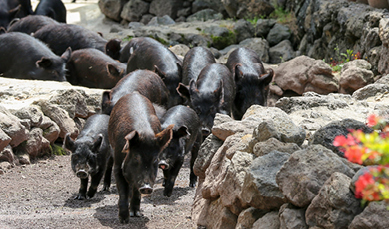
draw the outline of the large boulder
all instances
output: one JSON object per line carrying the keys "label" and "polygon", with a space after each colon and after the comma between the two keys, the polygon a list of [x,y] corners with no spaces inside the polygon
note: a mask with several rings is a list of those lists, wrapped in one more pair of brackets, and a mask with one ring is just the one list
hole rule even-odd
{"label": "large boulder", "polygon": [[279,212],[280,225],[280,229],[291,229],[295,228],[296,229],[308,229],[308,226],[305,221],[305,209],[303,208],[297,208],[291,204],[288,204],[288,203],[281,206]]}
{"label": "large boulder", "polygon": [[[4,107],[0,105],[0,128],[6,135],[12,139],[9,143],[12,147],[16,147],[17,146],[21,143],[28,139],[28,129],[22,124],[20,119],[15,116],[9,111]],[[3,136],[6,142],[8,138],[4,135]]]}
{"label": "large boulder", "polygon": [[339,87],[338,82],[334,75],[332,74],[332,70],[330,66],[320,60],[315,60],[309,57],[305,56],[299,56],[287,62],[280,64],[278,68],[276,68],[275,72],[275,76],[273,80],[283,91],[289,90],[301,95],[305,92],[312,91],[321,94],[327,94],[333,92],[337,92]]}
{"label": "large boulder", "polygon": [[150,5],[149,13],[150,11],[150,13],[160,17],[167,15],[173,19],[176,19],[178,10],[182,8],[183,1],[177,0],[153,0]]}
{"label": "large boulder", "polygon": [[380,229],[385,229],[388,227],[389,223],[389,211],[387,210],[389,206],[385,201],[379,201],[377,202],[370,202],[367,207],[363,210],[363,212],[355,217],[351,223],[348,228],[351,229],[369,229],[373,228]]}
{"label": "large boulder", "polygon": [[345,64],[342,69],[341,74],[339,81],[340,86],[339,91],[340,93],[351,94],[355,91],[365,86],[374,82],[374,74],[371,70],[371,65],[367,61],[363,60],[355,60]]}
{"label": "large boulder", "polygon": [[123,7],[123,8],[120,15],[121,17],[122,18],[130,22],[137,22],[141,20],[143,15],[147,13],[149,11],[150,3],[140,0],[129,0]]}
{"label": "large boulder", "polygon": [[342,161],[339,156],[338,156],[330,150],[320,145],[312,145],[304,149],[294,152],[281,168],[277,174],[276,179],[278,185],[290,203],[299,207],[307,207],[311,202],[314,197],[318,194],[320,189],[325,182],[334,172],[338,172],[346,174],[348,177],[352,177],[355,172]]}
{"label": "large boulder", "polygon": [[126,2],[125,0],[99,0],[98,3],[100,9],[103,14],[107,17],[116,21],[121,21],[121,13],[123,6]]}
{"label": "large boulder", "polygon": [[324,184],[321,188],[318,195],[313,199],[306,211],[306,222],[310,227],[333,228],[347,228],[356,215],[363,211],[360,205],[360,201],[355,198],[349,187],[351,180],[351,178],[341,173],[334,172],[331,176]]}

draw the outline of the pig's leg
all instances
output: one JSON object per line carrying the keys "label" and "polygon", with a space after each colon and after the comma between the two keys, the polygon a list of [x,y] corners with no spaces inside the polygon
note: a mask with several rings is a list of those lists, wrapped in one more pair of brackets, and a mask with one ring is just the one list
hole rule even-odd
{"label": "pig's leg", "polygon": [[140,209],[141,195],[138,189],[134,186],[133,188],[131,200],[130,209],[130,216],[133,217],[139,217],[141,216]]}
{"label": "pig's leg", "polygon": [[78,195],[73,199],[83,200],[86,199],[86,195],[88,182],[88,178],[84,178],[86,179],[80,179],[80,186]]}
{"label": "pig's leg", "polygon": [[119,219],[121,223],[128,223],[129,221],[129,201],[128,203],[129,197],[129,186],[123,175],[120,166],[116,165],[114,167],[114,173],[116,181],[118,191],[119,195],[118,208],[119,206]]}

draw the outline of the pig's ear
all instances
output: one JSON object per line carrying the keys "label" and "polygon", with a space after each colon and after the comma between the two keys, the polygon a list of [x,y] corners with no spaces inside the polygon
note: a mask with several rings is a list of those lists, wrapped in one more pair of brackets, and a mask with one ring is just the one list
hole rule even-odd
{"label": "pig's ear", "polygon": [[165,79],[166,73],[161,70],[156,66],[158,65],[154,65],[154,72],[158,74],[161,78],[163,81]]}
{"label": "pig's ear", "polygon": [[123,76],[124,71],[123,69],[121,70],[112,64],[107,64],[106,66],[108,73],[109,73],[113,76],[117,78],[119,78],[122,74]]}
{"label": "pig's ear", "polygon": [[52,64],[53,62],[50,58],[42,57],[42,59],[36,62],[37,67],[43,68],[45,69],[49,68]]}
{"label": "pig's ear", "polygon": [[186,136],[190,136],[191,135],[188,130],[188,128],[184,125],[180,127],[173,135],[176,137],[181,138]]}
{"label": "pig's ear", "polygon": [[56,16],[55,11],[54,13],[53,9],[50,8],[48,11],[48,13],[47,11],[45,16],[52,18],[55,18]]}
{"label": "pig's ear", "polygon": [[180,78],[180,82],[181,81],[182,75],[182,63],[180,62],[175,63],[177,64],[179,74]]}
{"label": "pig's ear", "polygon": [[192,78],[189,83],[189,92],[190,94],[197,93],[198,93],[198,89],[197,88],[196,83]]}
{"label": "pig's ear", "polygon": [[139,136],[137,130],[136,132],[135,130],[131,132],[127,135],[125,137],[126,142],[124,147],[123,148],[122,153],[129,153],[130,146],[130,142],[136,140],[138,137]]}
{"label": "pig's ear", "polygon": [[63,146],[63,148],[72,152],[75,150],[75,145],[73,139],[71,139],[70,134],[71,133],[67,133],[64,139]]}
{"label": "pig's ear", "polygon": [[108,41],[105,46],[105,51],[107,55],[116,60],[118,60],[120,56],[121,44],[121,40],[117,39],[112,39]]}
{"label": "pig's ear", "polygon": [[161,151],[165,148],[166,148],[168,144],[169,144],[171,140],[173,135],[173,131],[172,129],[174,126],[174,124],[169,125],[169,126],[159,133],[155,135],[156,138],[159,145],[161,149]]}
{"label": "pig's ear", "polygon": [[243,78],[243,72],[240,70],[241,64],[236,64],[232,73],[234,77],[235,81],[238,81]]}
{"label": "pig's ear", "polygon": [[177,86],[176,90],[181,97],[188,99],[190,99],[190,95],[188,86],[185,85],[181,83],[179,83],[178,88]]}
{"label": "pig's ear", "polygon": [[97,139],[94,142],[91,149],[93,153],[94,152],[97,152],[100,147],[102,146],[103,142],[103,138],[104,138],[102,134],[99,134]]}
{"label": "pig's ear", "polygon": [[4,27],[0,27],[0,35],[6,33],[6,31]]}
{"label": "pig's ear", "polygon": [[274,72],[272,69],[269,69],[269,72],[266,74],[261,75],[261,78],[260,78],[262,85],[267,85],[271,83],[269,82],[271,82],[273,78]]}
{"label": "pig's ear", "polygon": [[72,51],[71,47],[68,47],[65,52],[61,55],[61,60],[62,58],[65,62],[66,64],[70,59]]}
{"label": "pig's ear", "polygon": [[19,21],[20,21],[20,18],[15,18],[13,19],[12,19],[10,23],[8,24],[8,28],[9,30],[12,26],[14,24]]}

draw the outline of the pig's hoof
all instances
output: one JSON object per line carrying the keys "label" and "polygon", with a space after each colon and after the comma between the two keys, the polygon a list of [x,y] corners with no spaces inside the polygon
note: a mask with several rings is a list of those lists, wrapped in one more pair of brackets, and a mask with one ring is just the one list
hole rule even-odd
{"label": "pig's hoof", "polygon": [[130,211],[130,217],[140,217],[143,215],[139,212],[141,211]]}
{"label": "pig's hoof", "polygon": [[129,218],[123,219],[119,217],[121,219],[119,219],[121,224],[128,224],[129,222]]}
{"label": "pig's hoof", "polygon": [[86,199],[86,195],[84,194],[78,194],[78,195],[74,197],[74,199],[81,200],[82,200]]}

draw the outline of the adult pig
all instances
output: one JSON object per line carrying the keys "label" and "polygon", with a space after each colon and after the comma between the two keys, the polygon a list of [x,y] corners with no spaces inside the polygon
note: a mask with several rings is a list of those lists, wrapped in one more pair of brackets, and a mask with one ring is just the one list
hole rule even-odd
{"label": "adult pig", "polygon": [[0,35],[0,76],[12,78],[25,79],[52,80],[61,81],[65,81],[65,63],[69,60],[71,53],[70,49],[66,50],[61,57],[56,55],[44,44],[38,40],[26,34],[17,32],[13,32]]}
{"label": "adult pig", "polygon": [[61,0],[40,0],[40,1],[36,8],[34,12],[35,15],[42,15],[50,17],[59,22],[66,23],[66,8],[64,4]]}
{"label": "adult pig", "polygon": [[197,156],[202,139],[201,128],[201,123],[195,111],[187,106],[178,105],[167,110],[166,114],[162,117],[161,122],[162,130],[173,124],[174,125],[173,132],[173,137],[170,143],[163,151],[159,158],[159,168],[163,169],[164,177],[164,196],[171,196],[176,178],[183,164],[185,155],[191,152],[190,171],[190,180],[189,187],[195,187],[197,178],[193,171],[193,166]]}
{"label": "adult pig", "polygon": [[94,48],[104,52],[107,41],[97,33],[87,29],[81,26],[72,24],[60,24],[58,25],[47,25],[35,32],[33,36],[38,39],[42,41],[48,45],[50,49],[52,49],[54,53],[58,55],[64,52],[69,46],[74,51],[79,49],[90,48]]}
{"label": "adult pig", "polygon": [[128,73],[137,69],[146,69],[154,71],[162,78],[170,93],[168,104],[168,108],[178,104],[181,104],[183,100],[179,95],[176,90],[177,87],[182,77],[182,65],[181,61],[177,58],[175,54],[166,47],[159,42],[151,38],[145,37],[131,39],[127,46],[130,47],[130,57],[127,64],[127,73]]}
{"label": "adult pig", "polygon": [[2,27],[6,30],[8,26],[11,21],[15,18],[21,18],[33,13],[30,0],[0,0],[0,28]]}
{"label": "adult pig", "polygon": [[110,57],[104,53],[96,49],[90,48],[73,51],[71,56],[66,66],[68,70],[67,75],[67,79],[71,84],[75,85],[79,85],[91,88],[95,88],[110,89],[114,87],[121,78],[125,75],[126,69],[126,65],[118,62],[114,60]]}
{"label": "adult pig", "polygon": [[130,73],[125,76],[109,91],[103,92],[102,101],[102,113],[110,115],[112,109],[119,99],[125,95],[136,91],[138,92],[147,98],[153,103],[166,107],[167,102],[169,93],[165,85],[159,76],[155,73],[151,71],[147,70],[137,70]]}
{"label": "adult pig", "polygon": [[199,46],[191,49],[186,53],[183,60],[182,71],[182,80],[181,82],[186,85],[189,85],[190,80],[192,80],[196,81],[202,69],[207,66],[207,65],[212,63],[216,63],[215,58],[211,51],[209,49]]}
{"label": "adult pig", "polygon": [[260,58],[256,52],[247,48],[238,48],[231,53],[227,61],[226,65],[232,73],[235,80],[236,88],[236,94],[233,105],[233,117],[240,120],[246,111],[250,106],[255,104],[265,106],[266,104],[267,96],[269,88],[268,84],[272,81],[273,75],[273,71],[271,68],[267,74],[260,59]]}
{"label": "adult pig", "polygon": [[158,168],[158,157],[161,152],[168,144],[172,137],[172,125],[162,131],[160,122],[156,115],[153,107],[151,103],[148,99],[137,92],[124,95],[115,105],[110,116],[108,131],[110,142],[114,150],[114,172],[119,195],[119,199],[118,203],[119,209],[119,219],[121,223],[128,223],[130,216],[141,216],[140,209],[141,194],[151,194],[156,177]]}
{"label": "adult pig", "polygon": [[[108,192],[111,183],[112,161],[111,155],[112,153],[112,149],[109,143],[108,136],[108,128],[109,116],[104,114],[95,114],[87,119],[83,129],[81,131],[76,140],[71,139],[69,132],[65,137],[63,145],[63,148],[71,152],[71,165],[72,169],[80,180],[81,182],[79,192],[75,198],[81,200],[88,198],[86,197],[92,198],[96,192],[101,179],[105,172],[104,185],[103,190]],[[87,193],[88,179],[89,175],[91,178],[91,184]],[[110,166],[106,167],[111,159]]]}
{"label": "adult pig", "polygon": [[29,15],[25,17],[20,19],[15,19],[11,21],[7,31],[10,32],[20,32],[25,33],[31,35],[44,26],[51,24],[56,25],[60,24],[59,23],[53,19],[49,17],[41,15]]}
{"label": "adult pig", "polygon": [[200,73],[197,81],[191,80],[188,87],[181,83],[177,89],[178,92],[184,97],[189,98],[191,107],[196,111],[202,124],[202,131],[204,136],[209,135],[211,130],[216,113],[220,113],[228,115],[231,115],[233,102],[235,94],[235,84],[230,71],[224,64],[214,63],[206,66]]}

